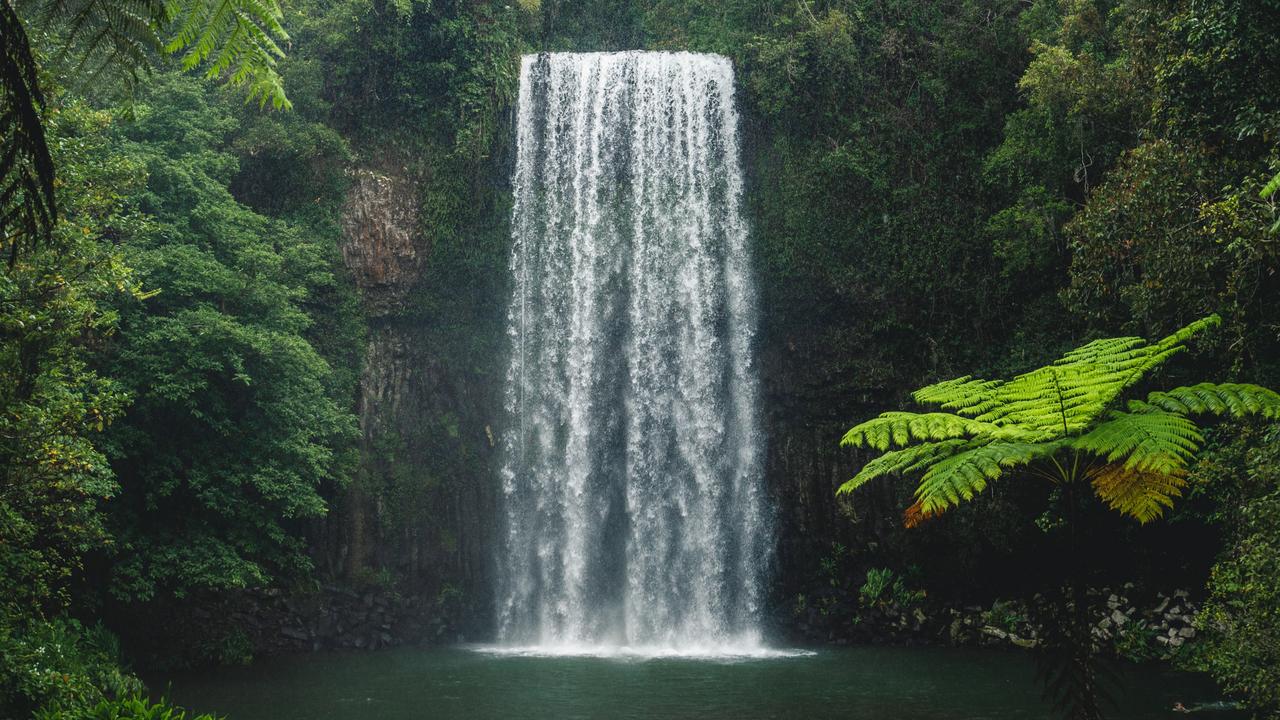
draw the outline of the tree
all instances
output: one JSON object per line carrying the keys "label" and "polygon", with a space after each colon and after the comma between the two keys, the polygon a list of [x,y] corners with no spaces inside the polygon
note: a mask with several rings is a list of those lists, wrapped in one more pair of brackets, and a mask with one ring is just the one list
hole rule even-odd
{"label": "tree", "polygon": [[92,350],[115,331],[118,319],[109,302],[119,295],[145,296],[115,247],[100,238],[132,234],[142,221],[123,195],[141,183],[141,168],[111,149],[105,138],[110,115],[71,103],[50,128],[58,144],[58,159],[67,170],[59,193],[67,212],[55,232],[56,247],[40,247],[0,273],[0,615],[54,613],[67,605],[67,583],[87,551],[107,544],[99,504],[119,489],[95,439],[123,410],[129,398],[123,387],[91,366]]}
{"label": "tree", "polygon": [[[849,429],[841,444],[884,451],[838,490],[847,494],[873,479],[889,475],[920,477],[914,502],[904,514],[909,528],[975,497],[992,482],[1008,475],[1044,479],[1063,492],[1067,513],[1068,546],[1077,545],[1077,522],[1072,519],[1082,483],[1089,483],[1094,494],[1111,509],[1145,523],[1159,517],[1187,485],[1188,466],[1205,440],[1192,415],[1280,417],[1280,394],[1256,385],[1203,383],[1134,395],[1167,360],[1185,350],[1189,339],[1222,323],[1216,314],[1193,323],[1154,343],[1135,337],[1099,339],[1067,353],[1056,362],[1005,381],[963,377],[924,387],[912,394],[917,403],[936,405],[946,412],[889,412]],[[1069,546],[1060,569],[1065,584],[1046,589],[1030,606],[1041,631],[1040,676],[1056,707],[1072,720],[1094,720],[1101,717],[1100,700],[1107,698],[1107,675],[1098,661],[1091,605],[1081,585],[1085,564]]]}
{"label": "tree", "polygon": [[278,578],[303,576],[310,566],[302,531],[304,521],[324,515],[323,486],[344,483],[350,468],[343,452],[355,435],[355,420],[346,399],[331,396],[332,369],[306,336],[314,321],[305,308],[310,297],[335,283],[323,246],[330,238],[308,236],[295,224],[261,215],[238,203],[227,189],[238,163],[224,148],[237,119],[192,79],[169,78],[157,82],[138,106],[138,120],[126,129],[120,143],[147,169],[147,184],[137,203],[151,219],[150,231],[125,246],[126,259],[148,286],[161,290],[152,300],[120,303],[120,334],[101,356],[104,371],[128,389],[134,400],[129,413],[108,433],[107,454],[124,490],[111,507],[119,549],[113,563],[111,590],[118,599],[136,601],[185,596],[199,591],[256,587]]}
{"label": "tree", "polygon": [[134,237],[147,223],[130,199],[144,183],[143,168],[110,143],[111,112],[90,110],[84,103],[66,100],[47,128],[62,175],[56,192],[63,212],[50,243],[42,244],[0,268],[0,717],[29,717],[35,708],[46,703],[95,702],[115,689],[141,686],[120,670],[112,637],[100,628],[84,628],[64,614],[83,609],[85,602],[73,592],[86,555],[109,553],[112,544],[103,507],[120,491],[100,444],[104,430],[121,415],[130,398],[124,386],[94,366],[93,355],[117,329],[118,317],[111,305],[120,297],[146,298],[115,242]]}
{"label": "tree", "polygon": [[917,413],[889,412],[849,429],[840,444],[885,451],[838,490],[847,494],[873,479],[890,475],[919,476],[915,502],[904,514],[909,527],[972,498],[993,481],[1010,474],[1037,477],[1065,487],[1088,481],[1097,497],[1113,509],[1144,523],[1159,517],[1186,485],[1187,466],[1204,440],[1191,415],[1280,417],[1280,394],[1254,384],[1201,384],[1151,392],[1141,399],[1132,397],[1133,391],[1170,358],[1186,349],[1187,340],[1221,323],[1216,314],[1193,323],[1154,344],[1137,337],[1101,338],[1070,352],[1052,364],[1005,381],[961,377],[918,389],[912,396],[919,403],[937,405],[950,412]]}
{"label": "tree", "polygon": [[21,246],[31,247],[41,237],[51,240],[58,213],[53,184],[55,173],[44,131],[45,100],[41,88],[37,58],[18,6],[62,38],[62,56],[75,58],[77,72],[91,68],[93,79],[110,69],[121,73],[130,87],[136,82],[140,70],[149,69],[153,54],[178,55],[185,71],[204,66],[206,77],[248,89],[248,97],[281,109],[291,107],[275,65],[284,53],[277,41],[288,41],[278,0],[26,0],[0,0],[0,133],[8,145],[0,150],[0,250],[8,249],[12,264]]}
{"label": "tree", "polygon": [[1280,425],[1232,427],[1228,440],[1202,461],[1191,478],[1193,484],[1215,498],[1220,509],[1217,519],[1225,531],[1226,541],[1208,583],[1209,596],[1196,621],[1206,640],[1201,652],[1195,654],[1201,669],[1209,671],[1226,691],[1241,697],[1257,717],[1280,718],[1280,585],[1276,580],[1280,575]]}

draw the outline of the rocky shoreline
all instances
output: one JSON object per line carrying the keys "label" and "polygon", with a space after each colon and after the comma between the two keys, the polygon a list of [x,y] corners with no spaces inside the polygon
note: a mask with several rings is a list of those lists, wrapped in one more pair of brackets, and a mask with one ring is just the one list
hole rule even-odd
{"label": "rocky shoreline", "polygon": [[[955,647],[1013,647],[1031,649],[1040,645],[1042,635],[1033,621],[1028,601],[996,600],[988,605],[932,606],[928,603],[888,599],[866,602],[856,598],[819,597],[816,602],[799,595],[786,633],[791,641],[806,644],[861,644],[939,645]],[[1168,659],[1197,636],[1196,614],[1199,606],[1185,589],[1140,593],[1131,583],[1116,589],[1107,587],[1088,590],[1086,595],[1092,619],[1093,634],[1100,647],[1112,649],[1117,656],[1137,660]]]}

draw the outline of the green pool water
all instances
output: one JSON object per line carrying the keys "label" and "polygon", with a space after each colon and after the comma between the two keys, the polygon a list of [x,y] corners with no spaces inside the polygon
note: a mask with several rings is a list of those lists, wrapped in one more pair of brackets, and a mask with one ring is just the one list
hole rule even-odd
{"label": "green pool water", "polygon": [[[363,654],[339,653],[268,659],[246,666],[153,679],[177,702],[197,711],[217,711],[232,720],[447,720],[453,718],[694,718],[706,719],[821,718],[951,720],[1048,718],[1028,655],[1016,652],[858,647],[816,650],[812,654],[745,659],[700,659],[617,657],[535,657],[494,653],[472,648],[403,649]],[[1148,666],[1126,669],[1118,706],[1109,716],[1128,720],[1185,717],[1170,710],[1176,700],[1191,705],[1219,700],[1208,678]],[[1233,713],[1204,711],[1191,717],[1233,719]]]}

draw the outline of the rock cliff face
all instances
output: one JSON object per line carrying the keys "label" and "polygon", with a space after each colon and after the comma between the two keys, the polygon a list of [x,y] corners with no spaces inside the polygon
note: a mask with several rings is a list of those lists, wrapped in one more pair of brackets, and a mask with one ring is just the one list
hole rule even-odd
{"label": "rock cliff face", "polygon": [[394,314],[420,279],[424,263],[430,251],[429,242],[418,231],[418,199],[415,184],[405,178],[369,170],[359,170],[352,173],[353,179],[342,209],[343,242],[340,248],[346,265],[351,270],[368,312],[376,317]]}
{"label": "rock cliff face", "polygon": [[484,630],[490,600],[491,528],[495,514],[490,422],[495,405],[491,394],[450,362],[433,344],[429,329],[435,318],[425,316],[415,299],[425,291],[432,244],[419,219],[419,185],[403,171],[376,171],[356,170],[343,208],[341,253],[360,293],[369,332],[357,400],[362,435],[360,475],[336,505],[329,534],[331,561],[353,585],[396,578],[399,589],[418,596],[423,613],[443,615],[460,628]]}

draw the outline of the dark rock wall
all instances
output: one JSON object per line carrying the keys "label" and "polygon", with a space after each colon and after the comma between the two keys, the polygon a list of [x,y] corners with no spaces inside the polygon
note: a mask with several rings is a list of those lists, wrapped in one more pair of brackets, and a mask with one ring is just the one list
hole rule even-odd
{"label": "dark rock wall", "polygon": [[361,435],[361,467],[359,477],[338,501],[331,523],[331,561],[349,586],[394,584],[473,632],[483,632],[490,606],[489,587],[495,505],[492,423],[498,395],[494,388],[479,387],[434,345],[429,330],[433,319],[417,312],[417,297],[424,292],[433,244],[419,219],[420,186],[403,169],[385,170],[356,169],[344,206],[342,255],[359,289],[369,330],[358,396]]}

